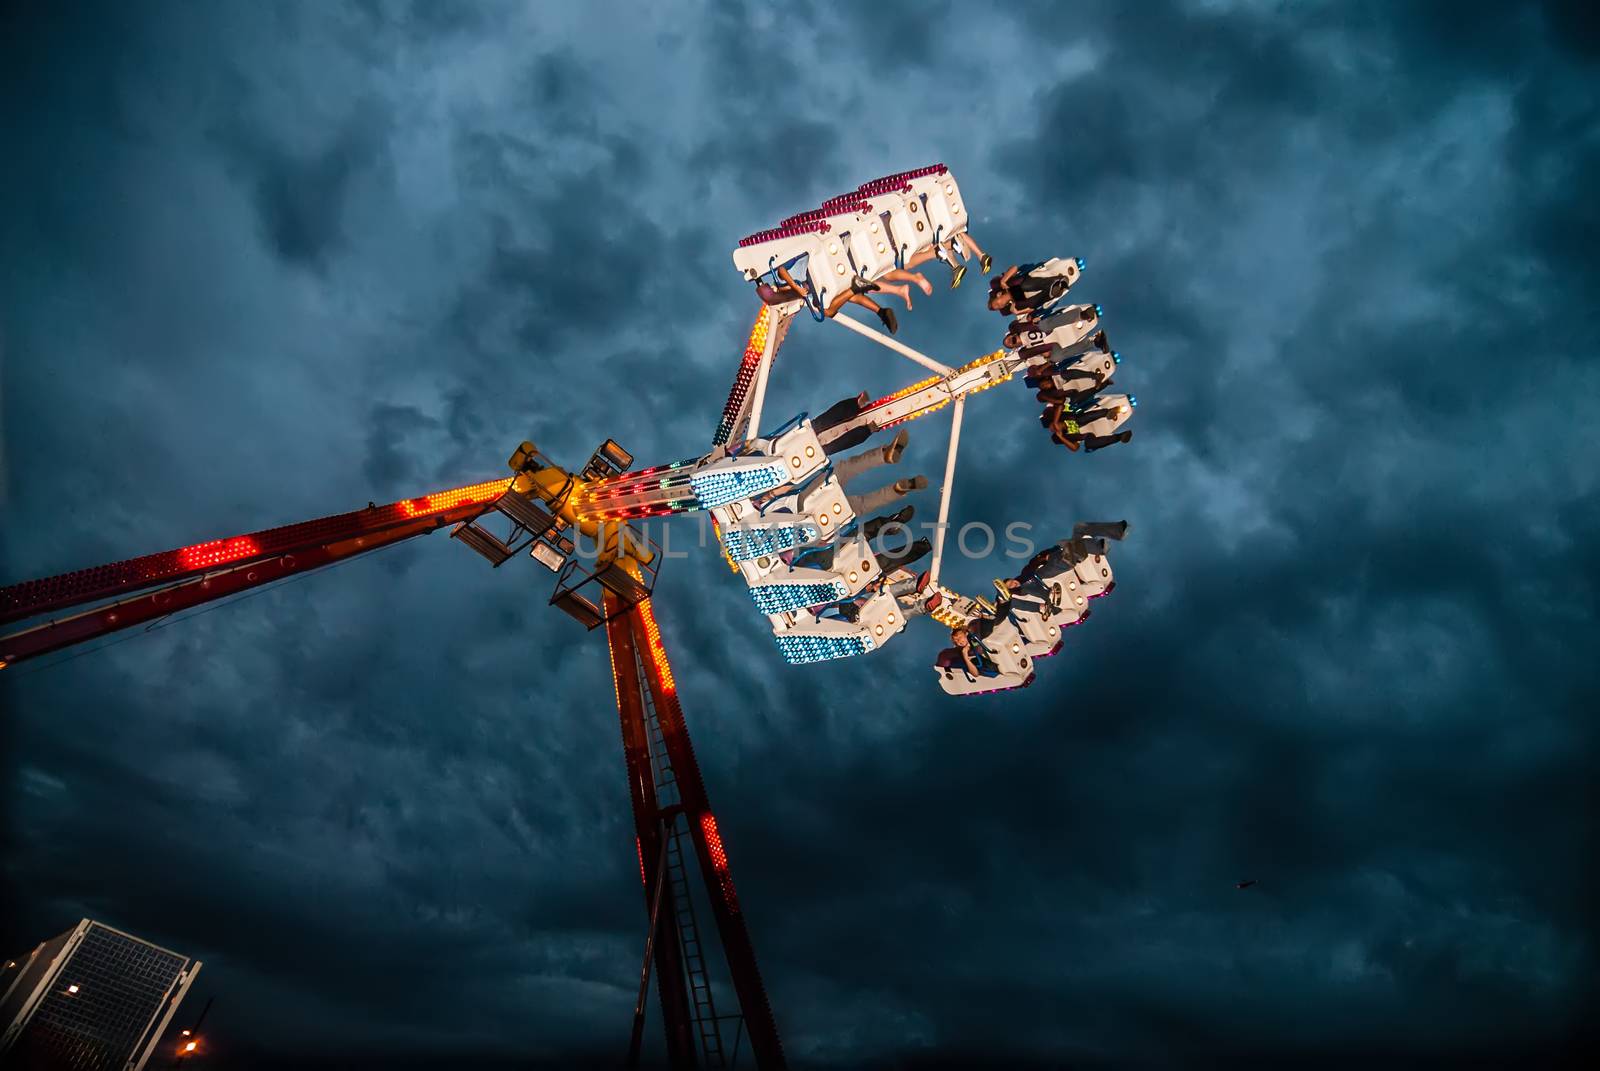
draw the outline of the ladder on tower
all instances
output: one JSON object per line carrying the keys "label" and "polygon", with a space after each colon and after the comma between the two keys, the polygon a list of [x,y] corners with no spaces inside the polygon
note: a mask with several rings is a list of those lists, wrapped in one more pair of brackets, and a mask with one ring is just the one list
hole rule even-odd
{"label": "ladder on tower", "polygon": [[[667,874],[684,968],[688,980],[692,1008],[705,1066],[709,1068],[725,1068],[729,1066],[721,1035],[721,1021],[717,1015],[693,901],[682,841],[684,812],[654,701],[647,687],[641,690],[657,800],[660,813]],[[638,669],[642,680],[646,671],[641,660]]]}

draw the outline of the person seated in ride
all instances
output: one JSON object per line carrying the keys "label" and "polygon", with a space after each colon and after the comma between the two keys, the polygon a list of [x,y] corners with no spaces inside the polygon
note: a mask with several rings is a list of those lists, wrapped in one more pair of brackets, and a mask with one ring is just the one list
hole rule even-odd
{"label": "person seated in ride", "polygon": [[970,683],[982,677],[999,676],[999,669],[983,646],[981,638],[974,635],[968,627],[956,626],[951,631],[952,647],[941,652],[935,664],[943,668],[963,668]]}
{"label": "person seated in ride", "polygon": [[[814,568],[827,570],[832,569],[838,544],[830,543],[825,545],[799,549],[781,556],[793,568]],[[895,513],[870,518],[860,525],[860,534],[870,543],[888,527],[897,525],[905,527],[914,515],[914,506],[907,505]],[[873,548],[881,563],[885,562],[888,554]],[[884,572],[892,571],[892,566],[884,563]]]}
{"label": "person seated in ride", "polygon": [[[822,311],[825,317],[832,319],[845,304],[855,303],[871,311],[891,334],[897,333],[897,319],[892,310],[881,306],[866,295],[877,290],[886,290],[901,297],[910,309],[911,303],[908,288],[904,286],[882,285],[863,280],[858,277],[851,285],[834,297]],[[775,270],[783,285],[776,288],[765,282],[757,282],[757,291],[763,302],[770,305],[799,300],[809,303],[809,293],[806,287],[794,278],[786,265],[778,265]]]}
{"label": "person seated in ride", "polygon": [[[981,273],[987,275],[992,268],[993,260],[969,234],[964,231],[936,246],[931,245],[915,252],[907,260],[904,266],[907,271],[938,257],[948,264],[951,270],[950,289],[958,287],[966,275],[967,267],[963,262],[973,256],[978,256]],[[931,288],[924,292],[931,293]]]}
{"label": "person seated in ride", "polygon": [[991,310],[1007,315],[1017,316],[1042,309],[1050,301],[1048,280],[1037,280],[1028,273],[1041,267],[1039,263],[1023,265],[1014,265],[991,281],[988,306]]}
{"label": "person seated in ride", "polygon": [[1046,548],[1035,554],[1019,572],[1018,579],[1024,582],[1040,579],[1040,573],[1048,568],[1070,567],[1085,559],[1090,552],[1087,546],[1089,541],[1098,539],[1123,540],[1129,529],[1129,521],[1123,520],[1116,522],[1077,522],[1074,526],[1072,536]]}
{"label": "person seated in ride", "polygon": [[1041,421],[1051,432],[1052,441],[1075,452],[1082,446],[1087,452],[1094,452],[1112,445],[1131,441],[1132,429],[1127,429],[1111,435],[1097,435],[1081,431],[1081,426],[1106,413],[1104,410],[1093,409],[1082,412],[1071,412],[1062,402],[1049,406],[1041,417]]}
{"label": "person seated in ride", "polygon": [[1005,617],[1017,610],[1039,614],[1051,607],[1051,592],[1049,586],[1036,576],[1019,576],[994,580],[995,585],[1000,595],[1000,601],[996,605],[998,615],[1003,602]]}

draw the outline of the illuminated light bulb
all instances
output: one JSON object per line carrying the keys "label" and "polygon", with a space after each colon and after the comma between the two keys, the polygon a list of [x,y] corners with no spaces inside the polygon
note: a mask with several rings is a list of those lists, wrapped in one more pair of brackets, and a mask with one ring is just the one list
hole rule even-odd
{"label": "illuminated light bulb", "polygon": [[881,625],[879,625],[874,627],[874,634],[881,636],[884,631],[884,627]]}
{"label": "illuminated light bulb", "polygon": [[892,613],[887,616],[887,622],[890,624],[894,624],[896,620],[896,615]]}
{"label": "illuminated light bulb", "polygon": [[945,191],[947,195],[953,195],[954,189],[953,184],[946,183]]}
{"label": "illuminated light bulb", "polygon": [[841,263],[836,265],[836,273],[841,276],[845,274],[846,270],[845,266]]}
{"label": "illuminated light bulb", "polygon": [[830,518],[825,514],[821,514],[818,519],[820,524],[825,526],[830,523]]}
{"label": "illuminated light bulb", "polygon": [[67,992],[70,994],[77,994],[79,991],[79,986],[76,984],[70,984],[67,988]]}
{"label": "illuminated light bulb", "polygon": [[790,462],[793,467],[798,468],[802,466],[802,459],[797,455],[791,457],[791,461]]}
{"label": "illuminated light bulb", "polygon": [[837,255],[838,251],[838,247],[837,243],[830,243],[828,247],[828,251],[830,255]]}
{"label": "illuminated light bulb", "polygon": [[1047,634],[1053,636],[1058,634],[1059,630],[1057,627],[1052,625],[1053,626],[1049,626]]}
{"label": "illuminated light bulb", "polygon": [[853,583],[858,580],[858,573],[854,571],[849,573],[849,580]]}
{"label": "illuminated light bulb", "polygon": [[808,445],[805,450],[805,456],[809,458],[815,456],[815,448]]}
{"label": "illuminated light bulb", "polygon": [[[870,225],[870,232],[875,234],[879,232],[880,228],[878,223],[875,222]],[[881,252],[882,247],[880,243],[879,248]]]}
{"label": "illuminated light bulb", "polygon": [[834,514],[838,514],[842,512],[842,506],[836,502],[832,507],[832,511]]}
{"label": "illuminated light bulb", "polygon": [[1022,648],[1021,648],[1020,644],[1012,644],[1012,652],[1016,654],[1020,653]]}
{"label": "illuminated light bulb", "polygon": [[884,243],[878,242],[876,248],[878,253],[882,254],[886,251],[886,247]]}
{"label": "illuminated light bulb", "polygon": [[1085,600],[1082,596],[1076,597],[1076,604],[1081,606],[1085,604]]}

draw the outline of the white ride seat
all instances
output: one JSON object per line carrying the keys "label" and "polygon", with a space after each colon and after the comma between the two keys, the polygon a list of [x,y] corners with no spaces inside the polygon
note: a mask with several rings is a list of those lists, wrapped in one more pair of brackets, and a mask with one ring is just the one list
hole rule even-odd
{"label": "white ride seat", "polygon": [[789,565],[776,555],[765,556],[739,563],[739,568],[749,586],[752,599],[763,612],[770,615],[840,601],[855,595],[880,576],[882,569],[866,539],[859,535],[834,547],[831,566]]}
{"label": "white ride seat", "polygon": [[1043,344],[1060,346],[1064,353],[1081,352],[1086,340],[1092,340],[1100,331],[1100,307],[1092,303],[1067,306],[1054,310],[1039,318],[1037,328],[1026,331],[1022,340],[1025,345],[1036,345]]}
{"label": "white ride seat", "polygon": [[1110,411],[1106,415],[1098,416],[1086,423],[1079,423],[1079,433],[1096,436],[1109,436],[1114,434],[1130,419],[1137,404],[1134,396],[1123,394],[1111,394],[1092,398],[1085,406],[1085,410],[1103,410]]}
{"label": "white ride seat", "polygon": [[741,240],[733,253],[733,263],[746,279],[753,282],[781,265],[788,266],[803,258],[808,259],[820,249],[822,238],[832,225],[818,220],[778,227],[749,236]]}
{"label": "white ride seat", "polygon": [[1028,273],[1029,277],[1044,285],[1048,303],[1058,302],[1080,280],[1084,262],[1079,258],[1066,257],[1047,260]]}
{"label": "white ride seat", "polygon": [[955,648],[945,648],[940,654],[933,668],[942,690],[951,695],[979,694],[1028,686],[1034,679],[1033,658],[1026,652],[1024,636],[1010,620],[998,622],[982,644],[992,664],[985,668],[995,675],[980,675],[975,679],[970,679]]}
{"label": "white ride seat", "polygon": [[1072,361],[1055,365],[1050,376],[1051,382],[1057,389],[1076,392],[1100,390],[1111,382],[1117,364],[1116,355],[1093,350]]}
{"label": "white ride seat", "polygon": [[[912,215],[908,210],[910,195],[900,190],[893,190],[871,196],[868,200],[868,210],[880,224],[895,266],[902,267],[917,252],[932,245],[932,228],[925,225],[920,231],[915,227]],[[918,219],[923,216],[919,208]]]}
{"label": "white ride seat", "polygon": [[911,195],[921,203],[926,222],[933,228],[932,240],[941,245],[967,230],[968,216],[964,200],[953,175],[947,171],[917,177],[910,180]]}
{"label": "white ride seat", "polygon": [[854,656],[876,650],[905,628],[905,616],[893,596],[880,592],[863,602],[855,623],[834,618],[820,618],[806,610],[773,617],[774,639],[787,662],[797,664]]}

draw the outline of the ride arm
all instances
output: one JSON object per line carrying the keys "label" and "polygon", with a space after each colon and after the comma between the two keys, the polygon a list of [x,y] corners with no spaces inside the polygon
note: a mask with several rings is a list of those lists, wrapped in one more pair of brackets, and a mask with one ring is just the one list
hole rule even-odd
{"label": "ride arm", "polygon": [[0,588],[0,624],[18,622],[88,603],[102,603],[92,609],[0,636],[0,668],[362,554],[477,516],[508,489],[509,479],[497,479],[416,498],[229,538],[213,540],[151,555]]}

